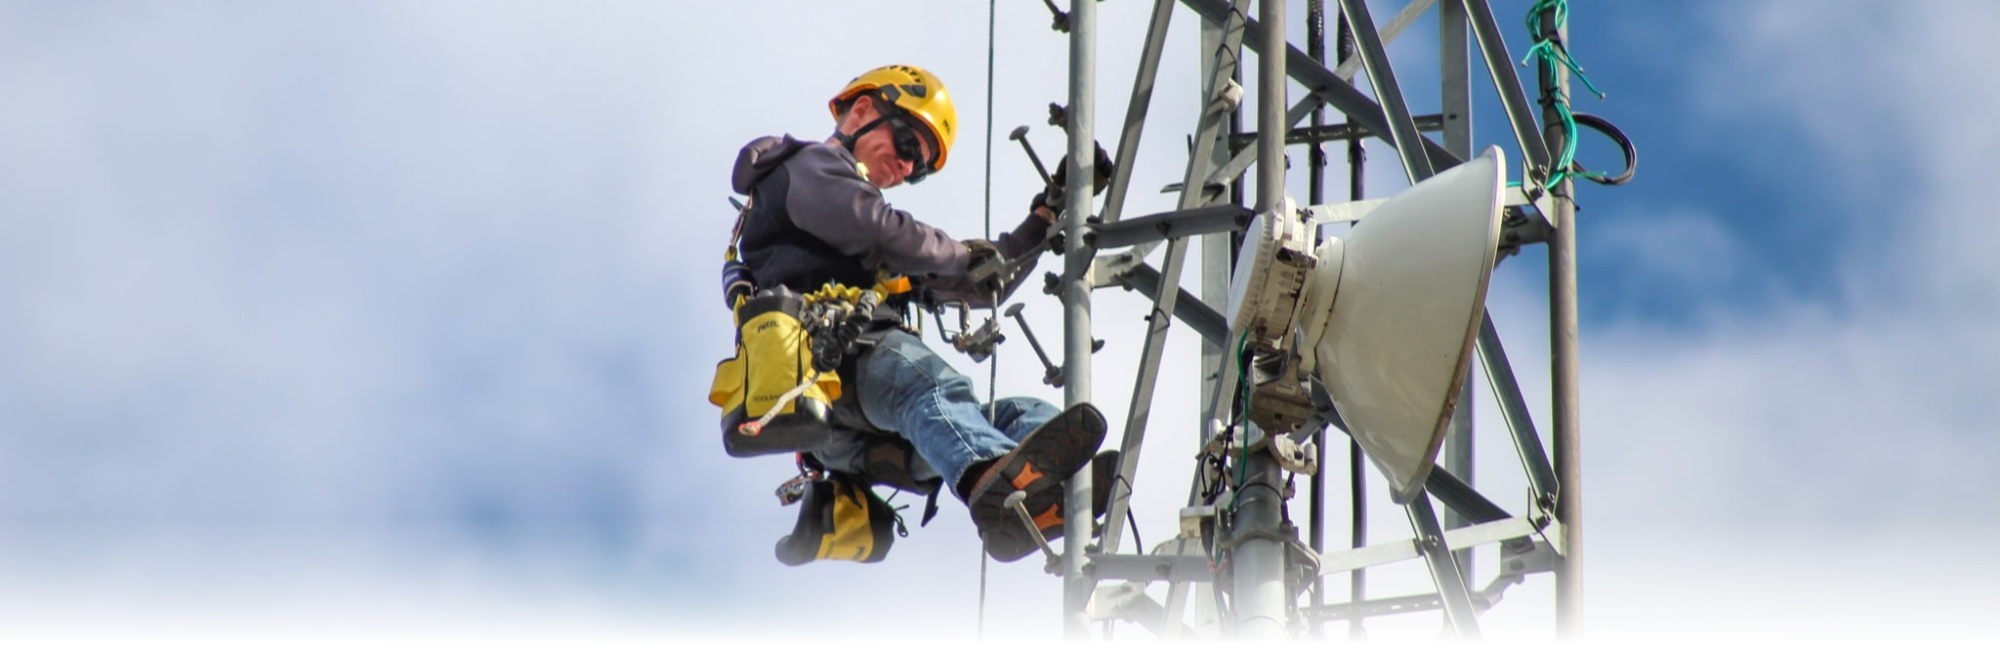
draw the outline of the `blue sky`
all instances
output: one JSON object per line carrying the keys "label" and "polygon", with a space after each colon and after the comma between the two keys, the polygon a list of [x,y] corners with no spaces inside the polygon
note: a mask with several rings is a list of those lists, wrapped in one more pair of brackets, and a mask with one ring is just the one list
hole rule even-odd
{"label": "blue sky", "polygon": [[[779,566],[768,549],[794,517],[768,497],[789,462],[725,458],[702,389],[730,337],[714,274],[728,226],[726,169],[739,145],[765,133],[828,134],[823,100],[856,72],[891,61],[924,64],[952,85],[965,126],[947,172],[888,198],[964,238],[983,230],[986,9],[921,3],[242,3],[4,3],[0,3],[0,599],[0,631],[91,638],[258,632],[317,638],[361,635],[880,638],[855,618],[890,615],[902,635],[963,640],[977,631],[978,545],[955,504],[878,565]],[[2000,268],[1986,172],[2000,129],[1978,118],[2000,110],[1994,7],[1939,0],[1892,13],[1862,2],[1577,3],[1572,16],[1572,50],[1607,97],[1577,107],[1612,119],[1638,142],[1644,162],[1634,184],[1581,190],[1584,421],[1592,630],[1607,636],[1741,637],[1950,635],[1995,605],[1974,590],[2000,578],[2000,566],[1975,546],[1999,527],[1996,416]],[[1066,46],[1038,2],[1001,8],[994,98],[993,223],[1011,226],[1037,185],[1004,133],[1026,123],[1044,154],[1062,146],[1042,107],[1066,99]],[[1178,9],[1133,187],[1147,191],[1179,179],[1195,90],[1195,17]],[[1496,272],[1489,304],[1533,405],[1547,406],[1544,251],[1534,247]],[[1148,543],[1171,530],[1193,446],[1193,383],[1163,383],[1136,501]],[[1058,584],[1027,563],[991,568],[988,637],[1054,637]],[[1148,3],[1103,2],[1097,130],[1109,146],[1122,118]],[[1101,354],[1093,396],[1122,426],[1144,305],[1113,289],[1095,297]],[[1435,110],[1436,22],[1424,19],[1389,48],[1416,111]],[[1536,576],[1486,617],[1494,639],[1551,636],[1550,581]],[[1523,481],[1482,390],[1480,489],[1517,509]],[[748,617],[777,596],[840,597],[785,632]],[[1060,399],[1022,348],[1000,365],[1000,392]],[[1489,85],[1475,84],[1477,142],[1512,149]],[[1404,186],[1390,150],[1371,146],[1369,195],[1387,196]],[[1164,378],[1194,379],[1192,336],[1175,333]],[[1374,575],[1376,592],[1420,591],[1428,581],[1415,566]],[[1432,617],[1377,620],[1383,639],[1428,639]],[[1523,2],[1494,3],[1512,52],[1524,51]],[[1371,532],[1376,542],[1408,533],[1377,489]],[[1060,332],[1052,298],[1023,295],[1040,334]],[[1125,215],[1170,209],[1172,196],[1139,192]],[[1605,143],[1585,143],[1585,163],[1615,164]],[[1344,540],[1345,510],[1333,511],[1328,539]],[[1874,611],[1883,622],[1833,616]]]}

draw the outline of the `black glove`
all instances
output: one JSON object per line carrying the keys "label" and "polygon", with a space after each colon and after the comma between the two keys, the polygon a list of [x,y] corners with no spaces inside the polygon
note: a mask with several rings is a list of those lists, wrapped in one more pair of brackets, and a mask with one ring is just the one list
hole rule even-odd
{"label": "black glove", "polygon": [[[1047,209],[1053,216],[1059,216],[1063,209],[1063,193],[1058,187],[1050,187],[1036,194],[1032,200],[1030,210],[1032,212],[1038,209]],[[1056,218],[1048,218],[1052,221]]]}
{"label": "black glove", "polygon": [[1008,281],[1006,260],[996,245],[986,239],[974,239],[962,241],[968,251],[967,268],[967,276],[973,286],[983,293],[998,292],[1005,288]]}
{"label": "black glove", "polygon": [[[1043,192],[1038,194],[1035,201],[1037,206],[1045,206],[1058,213],[1062,210],[1067,186],[1067,154],[1059,162],[1050,184]],[[1109,182],[1115,171],[1115,167],[1108,154],[1099,144],[1094,144],[1094,195],[1101,195],[1108,187]]]}

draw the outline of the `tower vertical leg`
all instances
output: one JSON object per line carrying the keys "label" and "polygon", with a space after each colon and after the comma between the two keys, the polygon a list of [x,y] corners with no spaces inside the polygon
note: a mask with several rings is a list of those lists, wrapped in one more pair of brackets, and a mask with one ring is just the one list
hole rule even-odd
{"label": "tower vertical leg", "polygon": [[[1236,634],[1243,639],[1278,639],[1287,635],[1287,597],[1284,544],[1276,536],[1282,521],[1281,469],[1267,450],[1256,453],[1245,452],[1242,463],[1247,466],[1245,483],[1239,487],[1232,531],[1238,545],[1233,553],[1235,595]],[[1284,191],[1284,138],[1290,127],[1285,115],[1288,107],[1284,49],[1268,46],[1259,59],[1257,116],[1258,162],[1256,210],[1260,213],[1276,210],[1282,203]],[[1284,0],[1259,0],[1259,26],[1266,44],[1285,43],[1285,5]]]}
{"label": "tower vertical leg", "polygon": [[[1096,7],[1094,2],[1073,3],[1070,13],[1070,83],[1068,112],[1068,185],[1063,225],[1066,232],[1065,287],[1061,289],[1065,313],[1065,405],[1072,406],[1090,401],[1092,340],[1091,329],[1091,279],[1088,273],[1095,254],[1082,237],[1093,204],[1095,56]],[[1089,638],[1088,602],[1096,582],[1085,570],[1092,525],[1091,474],[1088,465],[1066,482],[1063,567],[1065,636],[1073,641]]]}
{"label": "tower vertical leg", "polygon": [[[1566,179],[1551,189],[1554,232],[1549,243],[1552,420],[1553,458],[1558,487],[1556,515],[1560,524],[1561,554],[1555,570],[1558,635],[1570,639],[1581,634],[1583,618],[1582,534],[1583,530],[1581,481],[1577,287],[1575,210],[1571,182]],[[1539,78],[1543,98],[1568,99],[1569,72],[1560,66],[1541,66]],[[1566,138],[1560,126],[1562,118],[1557,107],[1545,101],[1543,118],[1551,152],[1561,152]],[[1553,6],[1542,13],[1539,21],[1544,34],[1552,32],[1557,40],[1566,40],[1566,28],[1557,23]]]}

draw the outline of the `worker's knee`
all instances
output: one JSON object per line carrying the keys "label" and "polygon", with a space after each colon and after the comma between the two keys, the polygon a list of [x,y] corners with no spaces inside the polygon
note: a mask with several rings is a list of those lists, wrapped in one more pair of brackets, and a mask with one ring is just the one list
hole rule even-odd
{"label": "worker's knee", "polygon": [[858,369],[862,385],[898,389],[921,393],[934,387],[942,390],[949,395],[971,397],[972,385],[969,378],[958,372],[915,336],[901,331],[896,331],[884,336],[861,362]]}
{"label": "worker's knee", "polygon": [[1008,397],[994,401],[991,407],[992,423],[998,429],[1006,433],[1013,439],[1018,440],[1034,427],[1046,422],[1060,413],[1060,409],[1049,402],[1031,397]]}

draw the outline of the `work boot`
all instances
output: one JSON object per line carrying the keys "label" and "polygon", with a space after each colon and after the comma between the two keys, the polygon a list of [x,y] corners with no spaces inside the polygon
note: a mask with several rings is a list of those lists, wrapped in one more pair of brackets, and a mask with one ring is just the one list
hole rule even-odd
{"label": "work boot", "polygon": [[[1104,526],[1100,521],[1106,512],[1120,461],[1120,453],[1116,451],[1101,451],[1091,460],[1092,482],[1092,511],[1093,519],[1092,538],[1099,536]],[[1056,509],[1035,519],[1035,523],[1046,539],[1052,542],[1064,536],[1064,500],[1058,499]]]}
{"label": "work boot", "polygon": [[1101,444],[1106,428],[1105,420],[1097,409],[1086,403],[1070,407],[1029,434],[1011,451],[988,466],[966,496],[968,506],[990,556],[1001,562],[1009,562],[1024,557],[1038,548],[1037,542],[1006,503],[1008,496],[1019,490],[1027,495],[1022,504],[1038,523],[1051,516],[1060,524],[1060,504],[1063,494],[1063,482],[1081,470]]}

